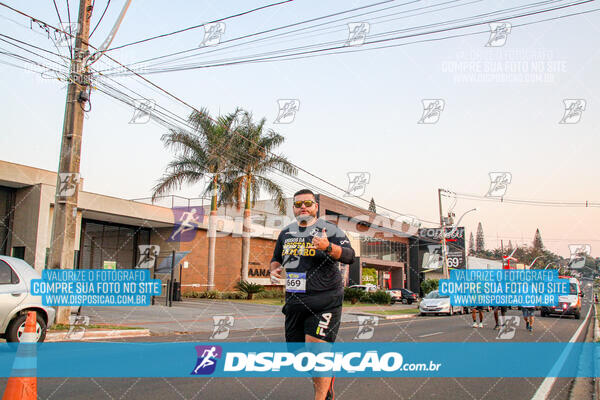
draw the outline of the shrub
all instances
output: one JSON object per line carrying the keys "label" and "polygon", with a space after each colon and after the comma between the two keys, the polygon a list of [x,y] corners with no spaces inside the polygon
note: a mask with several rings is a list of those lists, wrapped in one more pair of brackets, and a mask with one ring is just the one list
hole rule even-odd
{"label": "shrub", "polygon": [[263,292],[265,290],[263,285],[252,283],[245,281],[241,281],[236,284],[236,289],[245,294],[247,299],[250,300],[252,299],[254,294]]}
{"label": "shrub", "polygon": [[378,291],[368,293],[370,297],[372,302],[378,304],[389,304],[391,301],[391,295],[384,290],[376,290]]}
{"label": "shrub", "polygon": [[264,291],[255,295],[255,298],[272,299],[281,299],[285,297],[285,293],[281,290],[275,289],[265,289]]}
{"label": "shrub", "polygon": [[353,304],[354,304],[360,300],[365,292],[359,289],[346,287],[345,289],[344,287],[344,300],[349,301]]}
{"label": "shrub", "polygon": [[215,290],[212,290],[204,292],[205,294],[205,298],[210,299],[219,299],[221,298],[221,294],[219,291]]}
{"label": "shrub", "polygon": [[437,279],[425,279],[421,284],[421,288],[423,291],[424,295],[426,295],[430,292],[434,290],[438,289],[439,284],[439,280]]}
{"label": "shrub", "polygon": [[241,299],[245,298],[245,294],[242,293],[238,291],[231,291],[229,292],[222,292],[221,295],[221,299]]}

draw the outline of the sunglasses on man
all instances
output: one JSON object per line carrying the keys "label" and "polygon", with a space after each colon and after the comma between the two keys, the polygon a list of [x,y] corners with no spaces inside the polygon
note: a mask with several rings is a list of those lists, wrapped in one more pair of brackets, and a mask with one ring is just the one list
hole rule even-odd
{"label": "sunglasses on man", "polygon": [[293,204],[295,208],[301,208],[302,206],[303,203],[304,205],[304,206],[308,208],[317,202],[310,200],[306,200],[304,201],[295,201]]}

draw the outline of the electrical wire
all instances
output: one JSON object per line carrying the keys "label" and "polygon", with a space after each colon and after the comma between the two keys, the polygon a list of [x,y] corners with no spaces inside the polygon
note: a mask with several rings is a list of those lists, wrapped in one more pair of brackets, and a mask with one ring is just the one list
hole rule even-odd
{"label": "electrical wire", "polygon": [[107,11],[110,4],[111,0],[107,0],[107,3],[105,7],[103,12],[102,12],[101,16],[93,29],[89,35],[89,39],[91,39],[92,36],[100,24],[104,16]]}
{"label": "electrical wire", "polygon": [[[436,34],[459,29],[463,29],[487,24],[501,20],[521,18],[575,6],[595,1],[596,0],[585,0],[567,5],[539,11],[532,12],[500,19],[496,18],[491,20],[464,25],[456,27],[447,28],[426,32],[407,35],[370,41],[363,44],[361,49],[353,50],[346,50],[348,46],[342,45],[321,49],[306,51],[283,55],[277,55],[252,59],[219,63],[207,65],[197,65],[185,67],[173,68],[165,68],[161,70],[148,72],[144,72],[144,75],[154,73],[159,73],[199,69],[243,64],[259,62],[269,62],[282,60],[286,61],[333,54],[339,54],[363,51],[370,51],[378,49],[394,47],[406,45],[407,43],[396,44],[371,48],[363,48],[367,45],[399,40],[426,35]],[[488,32],[490,30],[431,39],[422,41],[434,41]],[[587,13],[599,11],[595,9],[583,12],[575,13],[565,16],[554,17],[547,20],[553,20],[570,16],[581,15]],[[534,21],[517,25],[512,27],[530,25],[541,21]],[[329,53],[322,53],[327,51]]]}
{"label": "electrical wire", "polygon": [[586,208],[595,207],[600,207],[600,202],[584,201],[571,202],[561,201],[533,200],[514,199],[502,197],[491,197],[473,194],[451,192],[451,194],[444,194],[448,192],[442,192],[442,196],[449,197],[453,197],[470,200],[475,200],[500,203],[515,204],[550,207],[582,207]]}
{"label": "electrical wire", "polygon": [[219,22],[234,18],[252,13],[261,10],[275,6],[287,3],[294,1],[295,0],[285,0],[277,3],[273,3],[250,10],[242,12],[229,16],[217,19],[210,22],[196,25],[178,30],[169,33],[163,34],[140,40],[122,45],[107,49],[106,51],[111,51],[128,47],[133,45],[147,42],[153,40],[166,37],[188,31],[202,27],[208,24],[213,23]]}
{"label": "electrical wire", "polygon": [[[199,111],[187,103],[176,96],[167,91],[161,87],[153,83],[135,72],[136,71],[131,71],[135,75],[156,88],[185,105],[196,111]],[[293,165],[300,170],[306,173],[310,176],[319,180],[345,193],[345,190],[331,183],[326,181],[319,177],[295,165]],[[128,69],[127,67],[115,60],[109,56],[106,57],[112,60],[111,61],[115,62],[125,68]],[[380,208],[396,213],[398,212],[380,206]],[[39,21],[38,20],[23,13],[19,12],[35,21]],[[359,199],[369,203],[369,200],[359,198]],[[0,2],[0,4],[6,7],[11,8]],[[577,4],[587,3],[589,1],[585,1]],[[405,216],[406,214],[397,213]],[[242,138],[248,140],[248,139],[242,136]],[[51,27],[55,30],[57,28]],[[564,8],[563,6],[559,8]]]}
{"label": "electrical wire", "polygon": [[[385,1],[371,4],[339,12],[326,15],[321,17],[313,18],[303,21],[285,25],[254,33],[241,36],[223,41],[220,44],[228,43],[276,31],[324,19],[330,18],[334,16],[340,15],[375,6],[395,1],[397,0],[387,0]],[[180,51],[165,55],[144,60],[131,64],[133,65],[139,63],[145,63],[159,59],[187,53],[198,50],[198,48],[193,48],[181,51]],[[410,2],[390,7],[391,8],[403,6],[407,4],[413,3],[416,1],[410,1]],[[292,32],[301,31],[312,27],[307,27]],[[343,18],[342,20],[356,17],[354,16],[350,16],[352,17]],[[382,10],[376,10],[375,12],[379,12]],[[327,24],[332,22],[330,20]],[[265,39],[271,38],[269,36]],[[258,40],[264,40],[263,38]],[[246,42],[251,44],[252,42]]]}
{"label": "electrical wire", "polygon": [[[214,52],[227,53],[226,50],[250,44],[269,40],[270,39],[285,38],[283,42],[287,42],[298,39],[294,38],[290,39],[285,37],[300,31],[310,29],[318,26],[349,19],[371,13],[379,12],[381,10],[378,10],[367,13],[359,14],[356,16],[352,16],[329,22],[298,29],[288,32],[265,37],[227,46],[223,46],[225,43],[236,40],[237,38],[221,42],[218,47],[208,51],[205,51],[200,54],[194,54],[148,65],[150,66],[156,66],[191,58],[204,57]],[[463,0],[452,0],[444,3],[429,5],[373,18],[368,21],[373,25],[372,21],[392,15],[404,14],[413,11],[435,7],[442,5],[459,2]],[[475,0],[469,2],[453,6],[397,18],[393,18],[382,22],[386,22],[413,17],[417,15],[423,15],[428,13],[441,11],[447,9],[473,4],[484,0]],[[349,30],[347,25],[337,25],[339,26],[327,27],[313,30],[296,36],[302,36],[309,37],[320,36],[320,34],[313,34],[321,31],[334,29],[343,26],[345,31]],[[143,62],[147,62],[148,60],[128,64],[131,66]],[[404,6],[413,2],[411,2],[392,7]],[[156,59],[162,57],[154,57]],[[335,30],[337,32],[342,30]]]}

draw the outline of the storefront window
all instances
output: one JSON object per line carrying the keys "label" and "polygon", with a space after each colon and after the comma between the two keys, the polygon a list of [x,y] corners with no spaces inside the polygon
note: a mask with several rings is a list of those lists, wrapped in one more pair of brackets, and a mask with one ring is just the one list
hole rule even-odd
{"label": "storefront window", "polygon": [[396,262],[407,262],[407,245],[404,243],[389,241],[387,240],[361,236],[360,241],[360,253],[363,257]]}
{"label": "storefront window", "polygon": [[82,232],[82,244],[81,251],[79,255],[79,267],[85,269],[103,268],[104,261],[115,261],[118,268],[134,268],[136,264],[138,256],[138,245],[150,244],[150,233],[148,229],[120,225],[108,224],[100,222],[86,220],[83,225]]}

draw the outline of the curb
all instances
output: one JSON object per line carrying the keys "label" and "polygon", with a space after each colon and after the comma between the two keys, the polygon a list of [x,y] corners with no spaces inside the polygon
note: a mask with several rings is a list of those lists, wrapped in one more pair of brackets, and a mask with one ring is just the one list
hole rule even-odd
{"label": "curb", "polygon": [[69,337],[69,331],[61,332],[48,332],[45,339],[45,342],[75,341],[84,340],[90,340],[120,338],[143,337],[150,336],[150,329],[132,329],[128,330],[93,330],[85,331],[82,337],[79,331]]}
{"label": "curb", "polygon": [[353,315],[372,316],[376,316],[380,318],[381,319],[391,320],[400,319],[415,318],[418,314],[419,313],[411,314],[387,315],[382,315],[373,313],[361,312],[349,312],[346,314]]}

